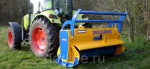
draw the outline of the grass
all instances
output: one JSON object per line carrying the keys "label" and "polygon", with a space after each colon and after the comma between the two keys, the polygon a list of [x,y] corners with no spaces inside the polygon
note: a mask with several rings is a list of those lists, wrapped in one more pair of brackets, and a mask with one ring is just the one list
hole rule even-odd
{"label": "grass", "polygon": [[[149,56],[150,50],[150,42],[148,42],[145,40],[141,38],[136,38],[135,42],[131,43],[129,42],[125,36],[126,35],[122,35],[122,38],[125,43],[124,45],[126,49],[123,55],[119,56],[120,57],[109,56],[105,56],[105,62],[103,63],[98,63],[98,61],[95,63],[81,63],[74,68],[70,68],[73,69],[149,69],[150,67],[150,54]],[[22,46],[24,47],[20,50],[12,51],[8,48],[7,41],[7,26],[0,26],[0,69],[66,69],[66,67],[59,66],[58,64],[51,60],[42,58],[35,57],[30,50],[30,48],[28,47]]]}

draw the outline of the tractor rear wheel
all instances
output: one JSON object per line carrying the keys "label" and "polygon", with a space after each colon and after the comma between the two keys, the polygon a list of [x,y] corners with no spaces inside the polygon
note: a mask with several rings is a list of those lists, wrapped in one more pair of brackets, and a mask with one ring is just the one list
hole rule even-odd
{"label": "tractor rear wheel", "polygon": [[57,28],[57,27],[52,24],[47,20],[43,19],[38,19],[34,21],[30,29],[29,36],[30,43],[32,51],[35,56],[39,57],[54,58],[52,57],[56,56],[57,50],[58,50],[59,42],[59,37],[58,39],[59,35],[59,32]]}

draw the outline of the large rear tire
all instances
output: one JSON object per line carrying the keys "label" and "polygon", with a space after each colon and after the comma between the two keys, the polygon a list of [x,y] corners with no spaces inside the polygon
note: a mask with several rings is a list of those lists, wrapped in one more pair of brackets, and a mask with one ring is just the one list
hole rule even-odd
{"label": "large rear tire", "polygon": [[59,37],[58,39],[59,35],[59,32],[56,26],[55,26],[48,21],[49,20],[43,19],[38,19],[34,21],[30,29],[29,36],[29,37],[31,48],[32,51],[35,56],[39,57],[54,58],[52,57],[56,56],[59,44]]}

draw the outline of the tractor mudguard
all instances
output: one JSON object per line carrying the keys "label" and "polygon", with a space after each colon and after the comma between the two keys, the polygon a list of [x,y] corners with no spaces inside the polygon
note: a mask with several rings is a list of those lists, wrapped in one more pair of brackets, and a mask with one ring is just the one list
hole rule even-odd
{"label": "tractor mudguard", "polygon": [[15,42],[13,43],[20,43],[22,41],[21,38],[22,34],[21,36],[22,32],[22,27],[16,22],[9,22],[9,24],[12,28],[13,29]]}
{"label": "tractor mudguard", "polygon": [[[60,21],[57,16],[56,16],[57,18],[49,18],[49,16],[50,14],[55,15],[57,15],[55,13],[53,10],[50,10],[42,12],[39,14],[31,14],[31,25],[34,21],[35,20],[37,19],[35,18],[39,18],[43,17],[47,18],[50,22],[54,24],[58,27],[61,27],[62,26]],[[28,14],[24,16],[23,19],[24,25],[23,25],[25,30],[28,30],[29,24],[29,14]]]}
{"label": "tractor mudguard", "polygon": [[[47,18],[50,22],[54,24],[58,27],[61,27],[62,25],[58,17],[53,10],[49,10],[47,11],[42,12],[39,14],[34,16],[34,17],[31,22],[33,23],[33,22],[36,18],[40,18],[41,16]],[[51,18],[48,16],[52,15],[56,17],[57,18]]]}
{"label": "tractor mudguard", "polygon": [[[81,9],[79,9],[74,15],[71,21],[66,21],[63,25],[61,30],[60,31],[60,46],[57,53],[58,57],[56,60],[56,61],[59,65],[69,67],[73,67],[77,65],[83,56],[91,57],[99,55],[119,55],[123,53],[124,51],[124,45],[123,47],[124,42],[120,39],[120,35],[122,27],[122,23],[128,13],[128,12],[123,13],[105,12],[101,12],[85,11],[81,11]],[[77,17],[80,14],[88,14],[105,15],[120,16],[120,20],[78,20]],[[76,23],[83,23],[81,22],[86,23],[108,23],[108,28],[93,29],[91,28],[76,28],[74,27]],[[70,25],[71,30],[66,30],[65,27],[65,26]],[[112,28],[113,24],[117,24],[118,25],[114,28]]]}

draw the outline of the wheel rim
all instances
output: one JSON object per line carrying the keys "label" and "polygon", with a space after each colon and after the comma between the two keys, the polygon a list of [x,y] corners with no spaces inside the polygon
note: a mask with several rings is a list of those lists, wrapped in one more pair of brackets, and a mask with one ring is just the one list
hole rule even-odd
{"label": "wheel rim", "polygon": [[44,30],[41,29],[43,28],[37,27],[33,30],[32,39],[33,47],[36,52],[40,54],[44,53],[46,48],[46,36]]}
{"label": "wheel rim", "polygon": [[13,36],[11,31],[8,31],[8,41],[9,47],[12,47],[13,45],[14,40],[13,42]]}

